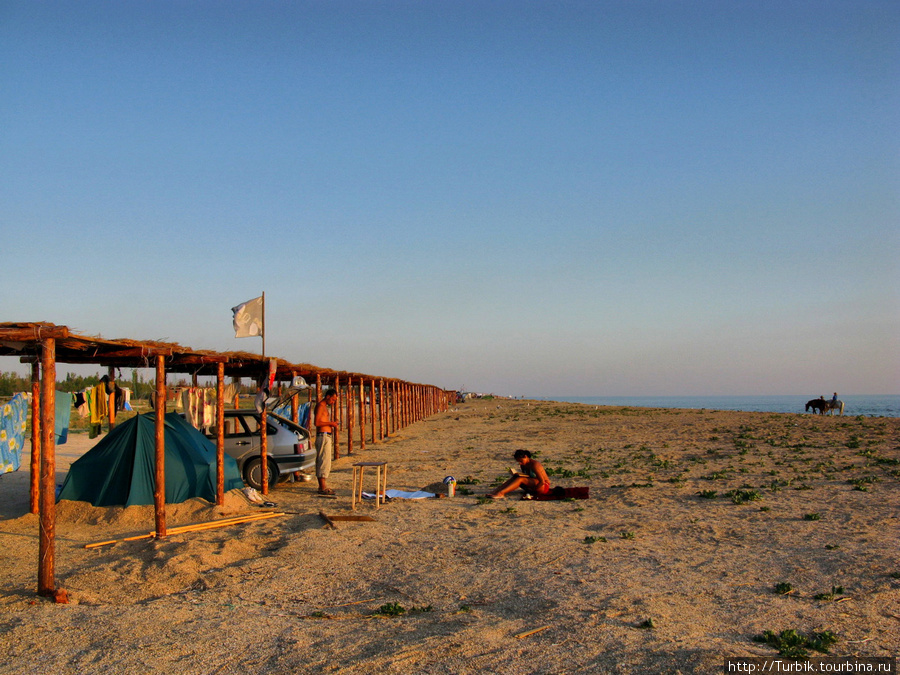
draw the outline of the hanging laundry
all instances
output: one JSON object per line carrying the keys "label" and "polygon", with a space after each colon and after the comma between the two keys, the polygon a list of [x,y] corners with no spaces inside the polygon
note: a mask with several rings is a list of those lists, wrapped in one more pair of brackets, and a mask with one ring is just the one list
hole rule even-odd
{"label": "hanging laundry", "polygon": [[90,415],[91,422],[89,429],[89,438],[92,439],[97,437],[102,431],[102,422],[103,418],[108,418],[108,397],[106,383],[102,382],[88,390],[89,395]]}
{"label": "hanging laundry", "polygon": [[213,426],[216,409],[216,390],[209,388],[203,389],[202,427],[207,431]]}
{"label": "hanging laundry", "polygon": [[231,404],[238,393],[238,386],[233,382],[224,386],[224,390],[223,399],[226,404]]}
{"label": "hanging laundry", "polygon": [[191,388],[184,388],[179,390],[176,396],[176,410],[179,402],[185,418],[192,426],[197,427],[196,420],[196,403],[194,399],[194,395]]}
{"label": "hanging laundry", "polygon": [[186,420],[194,427],[198,429],[208,428],[212,426],[214,422],[216,401],[216,390],[211,388],[188,387],[179,389],[176,394],[176,410],[181,409]]}
{"label": "hanging laundry", "polygon": [[[308,428],[310,419],[310,403],[303,403],[298,406],[298,425]],[[293,419],[292,415],[291,404],[287,403],[273,410],[274,413],[291,420]]]}
{"label": "hanging laundry", "polygon": [[61,445],[66,443],[69,428],[73,397],[71,393],[59,391],[55,391],[55,406],[54,425],[55,441],[56,445]]}
{"label": "hanging laundry", "polygon": [[89,439],[96,438],[99,433],[100,422],[99,421],[99,414],[96,401],[96,387],[91,387],[85,390],[86,403],[88,413],[86,417],[89,419]]}
{"label": "hanging laundry", "polygon": [[14,396],[8,403],[4,404],[0,413],[0,473],[17,471],[21,463],[21,454],[24,443],[28,405],[26,397],[20,393]]}
{"label": "hanging laundry", "polygon": [[131,412],[133,409],[130,403],[132,392],[130,388],[120,388],[119,391],[122,392],[123,401],[122,402],[122,408],[127,411]]}

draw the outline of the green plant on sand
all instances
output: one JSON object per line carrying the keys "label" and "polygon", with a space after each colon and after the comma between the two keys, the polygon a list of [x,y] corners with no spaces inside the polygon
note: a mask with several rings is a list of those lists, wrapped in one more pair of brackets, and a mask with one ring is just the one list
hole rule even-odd
{"label": "green plant on sand", "polygon": [[405,613],[407,610],[398,603],[386,603],[379,607],[375,612],[375,614],[385,616],[399,616]]}
{"label": "green plant on sand", "polygon": [[765,644],[778,650],[779,655],[788,658],[809,658],[809,649],[823,653],[828,653],[829,648],[838,640],[835,635],[829,631],[804,635],[793,629],[786,629],[777,634],[767,629],[762,635],[754,636],[753,641]]}

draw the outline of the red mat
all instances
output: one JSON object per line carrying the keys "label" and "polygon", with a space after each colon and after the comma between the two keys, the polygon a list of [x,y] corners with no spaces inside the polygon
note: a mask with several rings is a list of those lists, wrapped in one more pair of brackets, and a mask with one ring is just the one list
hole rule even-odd
{"label": "red mat", "polygon": [[551,488],[548,494],[540,495],[533,495],[532,498],[537,501],[545,501],[569,499],[576,499],[585,500],[589,498],[589,487],[575,487],[565,488],[559,486]]}

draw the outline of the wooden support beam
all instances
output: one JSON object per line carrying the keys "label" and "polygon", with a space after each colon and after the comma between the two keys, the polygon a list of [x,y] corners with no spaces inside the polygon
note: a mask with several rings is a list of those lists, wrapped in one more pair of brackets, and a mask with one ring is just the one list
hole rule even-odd
{"label": "wooden support beam", "polygon": [[347,394],[346,398],[347,404],[347,452],[348,456],[353,454],[353,432],[354,416],[355,398],[353,394],[353,379],[348,377],[347,388]]}
{"label": "wooden support beam", "polygon": [[264,403],[260,415],[260,419],[261,467],[261,483],[262,489],[261,491],[263,495],[268,495],[269,491],[268,468],[267,437],[267,411]]}
{"label": "wooden support beam", "polygon": [[30,483],[30,513],[39,514],[40,475],[41,447],[41,432],[40,395],[41,388],[40,379],[40,364],[35,360],[32,364],[32,378],[31,389],[32,393],[31,410],[32,425],[31,436]]}
{"label": "wooden support beam", "polygon": [[366,382],[363,378],[359,378],[359,446],[360,450],[366,450]]}
{"label": "wooden support beam", "polygon": [[56,340],[69,338],[69,333],[68,328],[64,326],[46,325],[37,325],[18,328],[3,328],[2,336],[5,341],[16,342],[42,342],[46,339],[52,339]]}
{"label": "wooden support beam", "polygon": [[224,409],[225,404],[224,397],[224,363],[220,361],[217,365],[216,417],[216,459],[217,469],[216,492],[216,503],[219,507],[224,505]]}
{"label": "wooden support beam", "polygon": [[375,396],[376,392],[374,379],[370,379],[370,405],[371,427],[371,436],[373,444],[377,443],[375,427],[376,423],[375,406]]}
{"label": "wooden support beam", "polygon": [[[340,379],[337,375],[332,386],[337,393],[337,397],[332,408],[332,419],[336,421],[340,427],[343,423],[341,414],[342,410],[342,397],[340,385]],[[333,450],[333,460],[336,460],[340,457],[339,436],[336,429],[332,430]]]}
{"label": "wooden support beam", "polygon": [[399,412],[398,397],[398,384],[396,381],[392,381],[391,385],[392,395],[392,432],[395,433],[398,429]]}
{"label": "wooden support beam", "polygon": [[43,596],[53,596],[55,591],[55,524],[56,512],[55,489],[55,396],[56,377],[55,338],[46,338],[41,341],[42,351],[41,374],[41,452],[39,514],[40,529],[39,534],[38,593]]}
{"label": "wooden support beam", "polygon": [[165,485],[165,458],[164,421],[167,401],[165,359],[164,355],[158,355],[156,359],[156,395],[155,418],[155,479],[154,492],[155,530],[157,538],[162,538],[166,536]]}
{"label": "wooden support beam", "polygon": [[387,434],[386,431],[386,420],[387,410],[385,394],[385,384],[383,379],[379,379],[379,399],[380,405],[379,426],[380,438],[384,439]]}
{"label": "wooden support beam", "polygon": [[[111,391],[107,392],[108,427],[109,431],[112,431],[116,423],[116,403],[115,386],[113,386]],[[107,372],[110,384],[114,384],[115,380],[115,366],[109,366]]]}
{"label": "wooden support beam", "polygon": [[[299,393],[297,393],[292,396],[291,401],[291,418],[296,424],[300,424],[299,417]],[[292,371],[292,385],[293,383],[293,379],[297,377],[296,371]]]}
{"label": "wooden support beam", "polygon": [[405,422],[404,426],[409,426],[412,422],[412,384],[406,384],[405,387],[404,398],[405,418]]}

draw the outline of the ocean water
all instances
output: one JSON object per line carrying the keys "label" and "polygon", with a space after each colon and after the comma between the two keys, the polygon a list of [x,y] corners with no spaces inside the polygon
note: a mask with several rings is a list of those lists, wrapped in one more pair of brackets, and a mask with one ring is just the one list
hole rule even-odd
{"label": "ocean water", "polygon": [[[546,396],[528,397],[538,400],[569,402],[603,406],[616,406],[724,410],[753,412],[804,413],[806,401],[817,396],[789,395],[771,395],[769,396],[632,396],[620,397]],[[875,417],[900,417],[900,395],[839,395],[839,399],[844,402],[844,415],[855,416],[859,415]]]}

